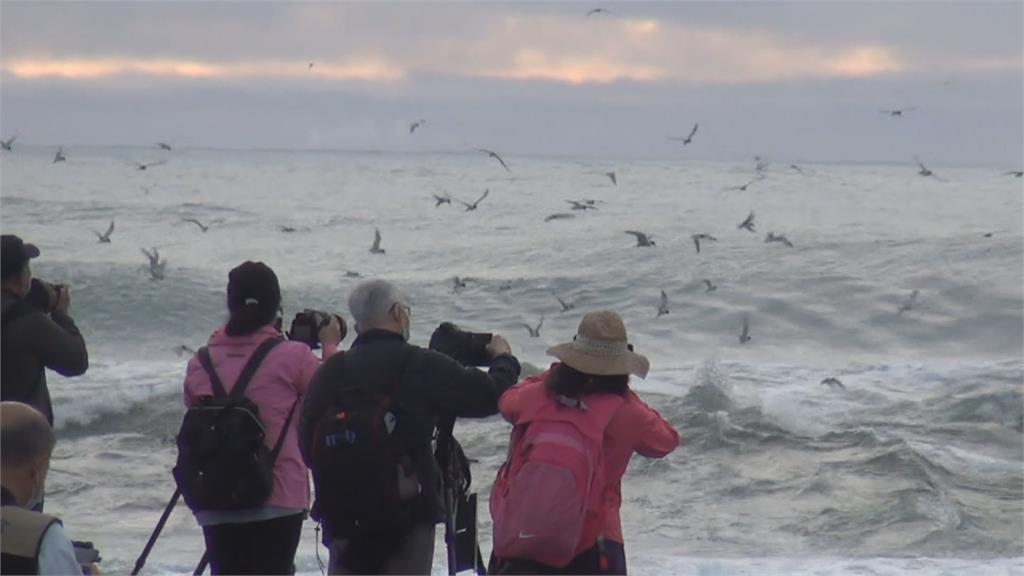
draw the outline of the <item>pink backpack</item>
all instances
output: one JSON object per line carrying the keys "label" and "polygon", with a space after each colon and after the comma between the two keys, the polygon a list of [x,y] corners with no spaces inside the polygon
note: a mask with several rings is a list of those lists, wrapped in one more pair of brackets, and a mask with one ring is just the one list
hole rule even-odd
{"label": "pink backpack", "polygon": [[502,559],[527,559],[558,568],[566,566],[576,555],[587,516],[603,515],[604,467],[602,446],[605,428],[624,401],[619,395],[603,394],[589,397],[586,401],[554,397],[524,414],[512,431],[508,458],[499,471],[491,492],[490,509],[493,521],[494,553]]}

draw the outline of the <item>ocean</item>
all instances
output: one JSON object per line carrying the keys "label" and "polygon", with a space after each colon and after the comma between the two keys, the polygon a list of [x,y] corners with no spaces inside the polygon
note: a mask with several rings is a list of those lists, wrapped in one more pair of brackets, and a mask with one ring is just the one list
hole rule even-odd
{"label": "ocean", "polygon": [[[733,189],[754,179],[754,162],[505,157],[511,172],[478,153],[384,153],[68,147],[66,163],[52,164],[53,148],[16,147],[0,156],[2,228],[40,246],[34,275],[72,286],[72,313],[88,342],[91,364],[86,376],[69,380],[50,374],[59,438],[48,482],[47,511],[61,516],[72,537],[95,542],[106,574],[128,573],[173,491],[174,436],[184,410],[180,393],[187,356],[175,354],[175,346],[200,346],[224,318],[228,269],[247,259],[266,261],[280,277],[287,318],[304,307],[342,312],[358,275],[391,279],[409,295],[415,343],[423,344],[441,320],[505,335],[522,361],[544,368],[546,347],[570,338],[585,312],[609,308],[623,315],[635,349],[651,358],[652,374],[631,386],[679,430],[686,443],[664,460],[634,459],[623,482],[623,520],[631,574],[756,575],[1024,574],[1024,368],[1022,364],[1022,181],[995,168],[931,166],[938,178],[920,177],[914,165],[852,165],[774,162],[745,190]],[[505,451],[509,427],[498,418],[460,421],[456,431],[474,465],[474,488],[481,493],[480,532],[484,555],[491,551],[486,496]],[[202,535],[184,504],[178,505],[147,563],[146,574],[190,573],[202,553]],[[307,521],[296,561],[300,573],[320,573],[313,523]],[[164,280],[150,280],[140,248],[156,247],[168,263]],[[470,202],[490,190],[475,212],[456,204],[434,207],[435,192]],[[646,231],[658,245],[640,249],[626,230]],[[433,573],[447,573],[440,530]],[[572,211],[567,200],[593,199],[598,210]],[[381,230],[385,255],[369,254],[375,227]],[[109,245],[96,242],[112,218],[117,223]],[[662,289],[668,295],[670,314],[655,318]],[[764,242],[766,233],[784,234],[794,246]],[[757,233],[736,227],[753,210]],[[741,345],[738,336],[745,316],[753,339]],[[540,336],[532,339],[524,326],[543,319]],[[713,234],[697,254],[691,235]],[[141,172],[132,163],[168,160]],[[453,289],[454,276],[468,278],[466,288]],[[827,377],[837,377],[845,387],[821,385]],[[576,305],[564,313],[556,296]],[[210,226],[204,234],[187,217]],[[544,221],[557,212],[575,217]]]}

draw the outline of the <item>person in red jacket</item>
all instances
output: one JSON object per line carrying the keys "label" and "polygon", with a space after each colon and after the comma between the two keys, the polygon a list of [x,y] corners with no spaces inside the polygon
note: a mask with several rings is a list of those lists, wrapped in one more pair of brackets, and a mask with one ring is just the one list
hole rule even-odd
{"label": "person in red jacket", "polygon": [[554,568],[523,560],[492,557],[492,571],[501,574],[626,574],[626,564],[620,514],[621,500],[621,481],[634,452],[649,458],[661,458],[672,452],[681,443],[677,431],[629,387],[629,374],[645,378],[649,370],[649,360],[633,352],[621,317],[613,311],[602,311],[585,315],[573,341],[550,348],[548,354],[560,360],[547,371],[524,381],[506,391],[500,398],[499,409],[504,418],[515,426],[524,412],[555,397],[574,398],[585,403],[596,395],[612,394],[621,395],[624,401],[605,428],[603,450],[605,487],[601,514],[589,515],[584,525],[576,557],[564,568]]}

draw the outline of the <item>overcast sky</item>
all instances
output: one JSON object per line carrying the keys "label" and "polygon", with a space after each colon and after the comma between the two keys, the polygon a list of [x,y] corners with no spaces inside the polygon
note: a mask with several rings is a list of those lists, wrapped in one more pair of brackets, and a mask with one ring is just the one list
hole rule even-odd
{"label": "overcast sky", "polygon": [[[0,133],[34,144],[143,144],[166,140],[180,146],[386,150],[456,150],[481,145],[511,154],[738,159],[759,154],[777,160],[909,162],[915,153],[934,163],[1020,167],[1024,124],[1024,2],[934,2],[743,2],[373,3],[11,2],[0,2]],[[684,149],[667,138],[687,134],[695,121],[701,126],[692,144]],[[915,107],[900,118],[880,113],[880,109]],[[409,122],[426,118],[424,127],[410,136]],[[586,16],[589,9],[601,7],[608,12]]]}

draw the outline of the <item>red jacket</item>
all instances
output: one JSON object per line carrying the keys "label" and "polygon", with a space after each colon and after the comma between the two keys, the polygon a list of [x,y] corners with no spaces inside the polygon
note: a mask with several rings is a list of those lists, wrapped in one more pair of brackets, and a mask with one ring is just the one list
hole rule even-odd
{"label": "red jacket", "polygon": [[[585,525],[583,530],[584,538],[590,540],[590,535],[604,534],[604,539],[624,543],[620,518],[621,496],[621,480],[634,452],[650,458],[661,458],[673,451],[680,444],[680,437],[676,430],[631,390],[626,395],[625,402],[608,425],[604,438],[605,484],[603,526]],[[499,399],[499,410],[507,421],[515,425],[526,408],[534,404],[547,401],[550,395],[546,383],[551,370],[525,380],[509,389]],[[595,543],[591,540],[580,543],[578,550],[585,550]]]}

